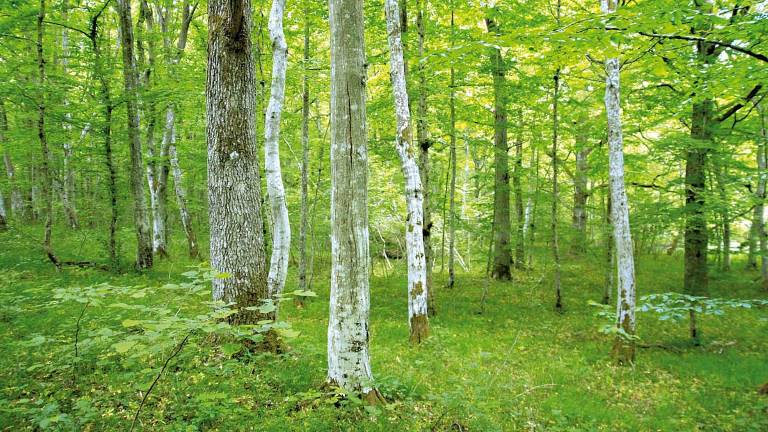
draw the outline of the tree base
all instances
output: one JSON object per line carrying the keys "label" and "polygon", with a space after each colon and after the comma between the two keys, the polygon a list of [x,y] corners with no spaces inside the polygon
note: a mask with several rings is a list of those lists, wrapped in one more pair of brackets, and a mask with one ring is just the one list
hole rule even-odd
{"label": "tree base", "polygon": [[418,315],[411,318],[410,323],[410,335],[409,340],[411,344],[419,344],[429,336],[429,326],[428,319],[426,315]]}
{"label": "tree base", "polygon": [[618,365],[630,366],[635,364],[635,357],[636,353],[635,344],[621,339],[617,339],[614,343],[612,352],[612,356]]}

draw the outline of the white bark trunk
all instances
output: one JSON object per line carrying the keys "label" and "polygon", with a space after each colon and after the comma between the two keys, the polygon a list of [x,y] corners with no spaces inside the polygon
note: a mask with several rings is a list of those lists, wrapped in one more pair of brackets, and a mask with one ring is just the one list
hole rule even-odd
{"label": "white bark trunk", "polygon": [[187,194],[184,185],[183,174],[179,162],[176,145],[175,116],[175,105],[171,104],[168,108],[167,113],[169,119],[166,125],[169,129],[168,133],[169,137],[168,148],[168,154],[174,182],[174,189],[179,209],[181,222],[188,242],[188,250],[190,258],[199,258],[199,250],[195,234],[192,225],[192,221],[187,202]]}
{"label": "white bark trunk", "polygon": [[[606,62],[606,80],[605,103],[607,118],[609,153],[609,169],[611,200],[611,216],[613,224],[615,248],[617,264],[617,327],[630,335],[635,335],[635,276],[633,250],[630,230],[628,202],[624,181],[624,164],[620,96],[620,66],[618,58],[608,58]],[[634,362],[634,343],[620,336],[615,349],[619,362]],[[601,11],[605,14],[614,12],[617,6],[612,0],[601,0]]]}
{"label": "white bark trunk", "polygon": [[280,125],[281,114],[284,100],[287,52],[287,47],[283,30],[283,15],[285,0],[273,0],[268,26],[273,50],[273,64],[270,97],[265,119],[265,166],[268,196],[273,228],[272,251],[268,280],[268,289],[271,296],[282,294],[287,274],[291,238],[290,225],[280,164],[279,147]]}
{"label": "white bark trunk", "polygon": [[372,375],[369,356],[369,280],[370,268],[367,193],[368,168],[367,163],[366,98],[365,88],[366,80],[364,36],[363,0],[329,0],[331,64],[331,233],[332,263],[330,287],[330,311],[328,333],[328,381],[350,391],[362,393],[368,399],[379,395],[372,386]]}
{"label": "white bark trunk", "polygon": [[[72,153],[71,130],[72,114],[67,110],[64,115],[63,130],[64,128],[63,161],[64,180],[62,187],[62,197],[63,205],[69,226],[74,229],[78,227],[74,194],[75,190],[74,173],[72,166]],[[61,46],[62,48],[62,68],[65,75],[67,74],[68,65],[69,47],[68,30],[63,27],[62,32]],[[62,20],[67,23],[68,12],[69,6],[66,0],[62,4]],[[65,95],[63,103],[65,107],[69,107],[69,102]],[[85,136],[86,130],[84,129],[81,139]]]}
{"label": "white bark trunk", "polygon": [[390,54],[390,74],[393,88],[395,112],[397,123],[396,148],[400,157],[405,181],[405,195],[408,214],[406,220],[406,248],[408,272],[408,304],[411,342],[419,343],[428,336],[429,331],[427,313],[427,279],[423,235],[423,194],[420,176],[416,158],[416,150],[412,143],[412,133],[410,123],[409,103],[406,85],[404,60],[400,28],[400,14],[397,0],[385,0],[385,7]]}

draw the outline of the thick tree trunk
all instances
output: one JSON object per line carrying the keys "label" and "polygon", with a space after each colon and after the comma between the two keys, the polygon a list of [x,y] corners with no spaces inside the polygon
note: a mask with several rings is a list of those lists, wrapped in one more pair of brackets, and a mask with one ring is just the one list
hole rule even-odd
{"label": "thick tree trunk", "polygon": [[50,170],[50,164],[51,156],[48,144],[45,127],[46,107],[46,100],[45,87],[46,77],[44,53],[43,49],[44,43],[45,0],[40,0],[37,21],[37,52],[38,74],[40,89],[40,93],[38,97],[38,119],[37,123],[38,135],[42,153],[42,159],[40,164],[42,191],[44,202],[45,221],[43,246],[46,254],[53,264],[58,268],[61,264],[53,251],[52,244],[53,210],[53,180]]}
{"label": "thick tree trunk", "polygon": [[560,257],[558,227],[558,220],[557,216],[558,212],[559,188],[558,179],[558,141],[559,123],[558,110],[560,82],[560,70],[558,67],[553,78],[554,84],[552,117],[553,115],[552,144],[551,154],[552,162],[552,205],[550,222],[551,226],[552,243],[551,245],[553,257],[554,269],[553,276],[556,299],[555,304],[555,309],[559,312],[563,310],[561,290],[561,280]]}
{"label": "thick tree trunk", "polygon": [[[309,134],[310,99],[310,91],[307,70],[309,66],[310,56],[310,34],[309,11],[305,7],[304,14],[304,48],[302,84],[302,134],[301,138],[302,150],[301,181],[301,219],[300,223],[299,250],[298,288],[303,291],[308,289],[307,270],[307,236],[309,225],[309,196],[308,192],[309,174],[309,153],[310,149]],[[294,300],[298,306],[303,306],[303,298],[297,295]]]}
{"label": "thick tree trunk", "polygon": [[[394,97],[395,114],[397,122],[396,148],[400,157],[405,181],[405,195],[408,214],[406,218],[406,248],[408,272],[408,304],[410,331],[410,342],[419,343],[429,335],[427,302],[428,292],[423,236],[423,203],[422,186],[416,158],[416,154],[410,122],[410,112],[405,73],[404,59],[400,28],[400,16],[398,0],[385,0],[385,11],[390,52],[390,74]],[[455,148],[453,148],[453,157],[455,166]],[[453,269],[449,260],[449,272]],[[453,245],[453,238],[451,238],[451,248]]]}
{"label": "thick tree trunk", "polygon": [[332,262],[330,288],[330,312],[328,332],[328,381],[349,391],[362,394],[364,398],[373,402],[380,400],[381,396],[371,384],[373,379],[369,359],[369,279],[370,267],[367,198],[367,178],[366,75],[364,38],[363,0],[329,0],[329,7],[331,62],[331,236]]}
{"label": "thick tree trunk", "polygon": [[287,52],[287,46],[283,31],[283,12],[286,0],[273,0],[269,20],[269,31],[273,49],[272,80],[270,92],[270,98],[265,117],[265,162],[267,186],[267,190],[272,221],[272,251],[268,279],[268,291],[271,296],[276,296],[282,293],[287,275],[291,236],[290,225],[280,164],[279,149],[280,123],[285,90],[285,83]]}
{"label": "thick tree trunk", "polygon": [[[494,161],[495,173],[494,196],[494,262],[492,272],[493,277],[500,280],[507,280],[511,278],[510,223],[510,196],[508,158],[507,127],[507,98],[505,76],[506,70],[500,48],[491,48],[491,59],[493,78],[494,100]],[[486,24],[490,33],[498,30],[496,24],[491,20],[486,19]]]}
{"label": "thick tree trunk", "polygon": [[208,21],[209,29],[207,83],[208,185],[211,265],[216,271],[225,273],[229,276],[213,280],[213,298],[227,303],[234,302],[240,311],[228,319],[233,323],[254,324],[264,317],[256,311],[248,311],[246,307],[259,306],[262,300],[268,299],[267,278],[261,203],[259,161],[255,131],[255,95],[254,63],[251,36],[251,4],[249,0],[209,0],[208,5]]}
{"label": "thick tree trunk", "polygon": [[426,56],[424,47],[426,32],[424,18],[425,7],[424,3],[429,0],[417,0],[417,17],[416,21],[418,37],[417,45],[419,62],[417,68],[419,84],[418,91],[417,120],[416,124],[418,145],[420,150],[419,163],[419,172],[422,183],[423,197],[423,210],[424,222],[423,237],[426,268],[426,278],[428,290],[428,316],[436,316],[435,297],[435,288],[432,282],[433,251],[431,243],[432,226],[430,197],[431,197],[429,182],[430,172],[429,150],[431,145],[427,124],[427,94],[428,90],[424,68],[425,67],[421,60]]}
{"label": "thick tree trunk", "polygon": [[[617,270],[617,327],[622,333],[616,336],[613,352],[615,359],[622,364],[632,364],[635,358],[635,344],[633,338],[635,334],[635,273],[633,251],[629,220],[629,207],[624,180],[624,162],[620,96],[620,64],[618,58],[610,58],[606,60],[606,79],[605,102],[607,121],[609,152],[609,172],[611,203],[611,220],[613,225]],[[601,9],[604,14],[614,13],[616,6],[611,0],[601,0]]]}
{"label": "thick tree trunk", "polygon": [[120,27],[120,42],[122,50],[124,77],[125,99],[127,115],[127,124],[131,158],[130,181],[134,205],[134,223],[136,231],[137,248],[136,269],[142,269],[151,268],[153,263],[152,243],[149,225],[149,219],[146,209],[146,202],[143,175],[144,168],[140,134],[140,126],[138,108],[138,77],[133,50],[134,46],[130,0],[118,0],[117,5]]}
{"label": "thick tree trunk", "polygon": [[522,161],[523,139],[523,120],[522,111],[518,112],[519,119],[518,132],[515,144],[515,157],[512,183],[513,183],[515,206],[516,223],[517,227],[516,231],[515,254],[514,262],[517,269],[521,269],[525,267],[525,220],[523,198],[522,185],[523,165]]}

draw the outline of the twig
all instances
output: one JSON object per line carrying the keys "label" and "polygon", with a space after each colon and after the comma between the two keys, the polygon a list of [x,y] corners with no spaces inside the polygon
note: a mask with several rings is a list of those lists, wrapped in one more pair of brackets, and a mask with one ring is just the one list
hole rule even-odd
{"label": "twig", "polygon": [[179,354],[190,337],[194,333],[194,329],[189,332],[181,342],[174,348],[170,356],[166,360],[163,366],[148,389],[145,393],[139,406],[133,418],[129,432],[133,431],[141,411],[149,395],[161,377],[163,373],[172,359]]}

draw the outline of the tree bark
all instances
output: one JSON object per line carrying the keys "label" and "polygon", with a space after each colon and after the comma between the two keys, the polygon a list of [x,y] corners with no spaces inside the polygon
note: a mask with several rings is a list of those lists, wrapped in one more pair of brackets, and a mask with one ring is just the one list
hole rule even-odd
{"label": "tree bark", "polygon": [[558,68],[555,73],[553,80],[554,87],[553,92],[553,107],[552,114],[553,118],[552,135],[552,147],[551,151],[552,165],[552,204],[550,224],[551,224],[552,245],[552,249],[554,268],[553,276],[556,299],[555,304],[556,311],[561,312],[563,308],[561,290],[561,277],[559,243],[558,226],[558,221],[557,217],[558,211],[559,190],[558,177],[558,142],[559,122],[558,111],[560,80],[560,69]]}
{"label": "tree bark", "polygon": [[[24,216],[24,200],[16,182],[16,171],[11,159],[6,135],[9,129],[6,111],[5,109],[4,100],[0,99],[0,143],[2,143],[4,151],[3,154],[5,170],[9,185],[10,205],[10,212],[6,208],[7,214],[20,218]],[[6,219],[10,219],[9,215]]]}
{"label": "tree bark", "polygon": [[[411,343],[420,343],[428,336],[429,332],[427,299],[429,286],[427,284],[423,232],[423,195],[410,121],[410,112],[405,73],[403,49],[400,30],[401,26],[398,0],[385,0],[385,11],[390,52],[390,75],[393,89],[395,114],[397,122],[396,148],[401,160],[402,169],[405,181],[405,196],[408,214],[406,218],[406,248],[408,272],[408,306]],[[449,273],[452,269],[452,261],[449,261]],[[453,157],[455,162],[455,147]]]}
{"label": "tree bark", "polygon": [[757,200],[756,213],[758,213],[756,220],[757,224],[756,230],[759,236],[760,253],[761,261],[761,276],[763,289],[768,291],[768,238],[766,231],[764,216],[764,210],[766,195],[766,183],[768,183],[766,168],[768,163],[768,156],[767,152],[768,144],[768,123],[764,106],[761,102],[758,106],[761,127],[760,132],[761,136],[758,140],[757,156],[758,176]]}
{"label": "tree bark", "polygon": [[[72,114],[67,111],[64,115],[63,130],[64,128],[63,159],[63,163],[64,179],[62,187],[62,197],[63,205],[68,224],[70,228],[75,229],[79,226],[76,209],[75,200],[75,176],[72,166],[73,150],[72,146],[71,125]],[[62,54],[62,71],[66,76],[69,62],[69,45],[68,30],[65,26],[62,30],[61,42]],[[62,20],[67,23],[68,20],[69,5],[67,0],[62,1]],[[69,100],[65,96],[64,101],[65,108],[69,105]]]}
{"label": "tree bark", "polygon": [[127,115],[127,124],[131,158],[130,181],[134,204],[134,223],[136,231],[137,253],[135,266],[138,270],[151,268],[153,263],[153,255],[148,213],[146,211],[146,202],[143,178],[144,165],[141,144],[139,115],[138,110],[138,75],[136,67],[134,53],[133,26],[131,18],[131,9],[130,0],[117,0],[117,7],[119,15],[120,33],[120,41],[122,50],[124,78],[125,99]]}
{"label": "tree bark", "polygon": [[576,237],[573,250],[579,253],[583,253],[586,249],[587,231],[587,203],[589,195],[588,186],[588,168],[589,170],[588,157],[592,149],[582,142],[581,147],[575,152],[576,160],[574,175],[574,198],[572,214],[572,223],[573,227],[576,232]]}
{"label": "tree bark", "polygon": [[513,183],[515,205],[516,223],[517,227],[516,231],[515,254],[514,262],[517,269],[521,269],[525,267],[525,220],[523,200],[522,182],[523,168],[522,158],[523,144],[523,119],[522,110],[518,112],[519,120],[517,137],[515,143],[515,157],[512,183]]}
{"label": "tree bark", "polygon": [[329,0],[331,71],[331,236],[332,262],[330,288],[330,312],[328,332],[328,382],[360,395],[374,403],[382,397],[371,384],[373,378],[369,358],[369,281],[370,265],[367,200],[367,178],[366,75],[364,38],[363,0]]}
{"label": "tree bark", "polygon": [[[308,77],[308,72],[310,57],[310,32],[309,11],[305,3],[304,16],[304,47],[302,85],[302,134],[301,138],[302,150],[301,181],[301,219],[300,223],[299,250],[298,288],[303,291],[308,289],[307,270],[307,237],[309,222],[309,195],[308,191],[309,175],[309,154],[310,146],[309,137],[310,91]],[[295,301],[298,306],[303,306],[303,297],[296,296]]]}
{"label": "tree bark", "polygon": [[417,119],[416,125],[418,146],[420,150],[419,163],[419,172],[422,183],[423,197],[423,209],[424,223],[423,236],[426,267],[426,284],[428,288],[428,316],[436,316],[435,295],[435,288],[432,282],[433,252],[431,241],[432,230],[430,181],[429,183],[430,170],[429,150],[431,146],[427,124],[427,93],[428,89],[425,72],[425,66],[422,61],[425,57],[425,50],[424,46],[426,33],[424,18],[425,4],[429,0],[417,0],[417,15],[416,22],[418,38],[417,47],[419,60],[417,68],[419,85],[418,90]]}
{"label": "tree bark", "polygon": [[722,228],[722,258],[721,267],[722,271],[727,272],[731,270],[730,243],[731,241],[730,236],[731,232],[730,207],[727,192],[727,183],[725,177],[727,177],[727,167],[723,166],[724,162],[715,165],[715,174],[718,192],[721,203],[720,217]]}
{"label": "tree bark", "polygon": [[283,31],[283,12],[286,0],[273,0],[268,25],[273,50],[272,79],[270,94],[265,120],[265,158],[267,187],[272,223],[272,251],[268,279],[268,291],[271,296],[277,296],[282,293],[287,275],[291,236],[290,225],[280,164],[279,149],[280,121],[284,99],[287,51],[287,46]]}
{"label": "tree bark", "polygon": [[213,299],[235,304],[240,311],[228,319],[233,323],[254,324],[263,317],[256,311],[249,311],[244,307],[259,306],[262,300],[268,299],[267,276],[261,203],[259,161],[255,130],[255,95],[254,63],[251,36],[251,4],[249,0],[209,0],[208,5],[208,62],[206,92],[207,99],[208,185],[211,267],[228,275],[213,280]]}
{"label": "tree bark", "polygon": [[[624,161],[620,95],[620,64],[618,58],[608,58],[605,64],[606,72],[605,109],[606,107],[609,152],[609,172],[611,201],[611,217],[616,254],[617,276],[617,299],[616,326],[621,332],[616,338],[613,350],[614,358],[621,364],[632,364],[635,359],[635,344],[633,338],[635,334],[635,273],[633,251],[629,220],[629,207],[624,180]],[[615,0],[601,0],[601,10],[603,14],[614,13],[617,7]]]}
{"label": "tree bark", "polygon": [[[511,276],[510,225],[510,199],[507,132],[507,100],[505,76],[506,70],[500,48],[491,48],[491,59],[493,78],[494,100],[494,159],[495,173],[494,196],[494,262],[492,272],[493,277],[500,280],[509,280]],[[489,32],[498,32],[497,24],[490,19],[486,19],[486,25]]]}

